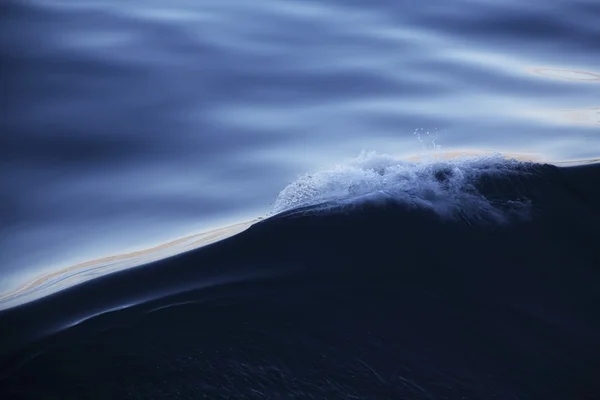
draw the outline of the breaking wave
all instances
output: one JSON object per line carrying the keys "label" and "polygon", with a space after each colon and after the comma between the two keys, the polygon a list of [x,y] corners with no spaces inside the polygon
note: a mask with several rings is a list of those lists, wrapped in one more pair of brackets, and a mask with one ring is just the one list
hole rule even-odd
{"label": "breaking wave", "polygon": [[482,187],[487,180],[501,180],[510,179],[515,190],[521,181],[536,173],[536,164],[506,158],[499,154],[494,154],[489,156],[465,157],[452,160],[431,160],[418,163],[404,161],[389,155],[372,152],[363,152],[355,159],[345,164],[336,165],[331,168],[302,176],[281,191],[274,205],[274,212],[279,213],[310,206],[313,211],[331,210],[365,203],[392,202],[418,208],[428,209],[445,218],[460,218],[468,220],[482,220],[505,222],[510,218],[527,218],[531,210],[531,200],[518,189],[503,198],[494,197],[483,191]]}

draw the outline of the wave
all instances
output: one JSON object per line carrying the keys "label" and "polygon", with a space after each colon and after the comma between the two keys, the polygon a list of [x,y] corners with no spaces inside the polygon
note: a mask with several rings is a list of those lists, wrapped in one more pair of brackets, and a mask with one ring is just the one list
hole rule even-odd
{"label": "wave", "polygon": [[[415,209],[428,210],[445,219],[476,223],[488,222],[499,224],[531,218],[535,210],[532,201],[536,178],[554,179],[558,182],[560,178],[550,176],[554,171],[552,166],[508,158],[497,153],[486,155],[470,155],[444,160],[446,153],[439,153],[419,162],[410,162],[388,155],[371,152],[363,152],[355,159],[344,164],[303,176],[283,189],[274,203],[273,214],[305,212],[309,209],[311,213],[350,209],[366,204],[380,204],[391,203]],[[242,231],[263,217],[251,221],[180,239],[149,249],[116,256],[107,257],[75,265],[40,276],[0,296],[0,310],[12,307],[46,296],[64,288],[113,272],[133,267],[209,244]]]}
{"label": "wave", "polygon": [[252,398],[320,397],[327,398],[528,398],[532,399],[593,398],[599,393],[600,350],[596,344],[600,333],[600,270],[595,239],[600,220],[600,165],[565,167],[507,160],[497,156],[415,164],[402,163],[389,156],[365,154],[347,165],[301,178],[279,194],[276,214],[227,239],[136,268],[109,274],[0,313],[0,325],[6,327],[0,347],[0,392],[64,397],[59,388],[76,381],[73,396],[84,398],[100,394],[111,398],[160,393],[193,396]]}
{"label": "wave", "polygon": [[307,207],[315,211],[329,210],[367,203],[386,203],[393,202],[411,207],[427,209],[444,218],[458,218],[467,221],[486,221],[503,223],[515,218],[528,218],[531,212],[531,199],[527,195],[525,187],[530,180],[543,173],[548,167],[530,162],[508,159],[498,153],[487,156],[466,156],[451,160],[441,160],[433,158],[425,162],[413,163],[398,159],[392,156],[373,152],[364,152],[351,162],[311,174],[306,174],[287,186],[279,195],[273,208],[276,213]]}

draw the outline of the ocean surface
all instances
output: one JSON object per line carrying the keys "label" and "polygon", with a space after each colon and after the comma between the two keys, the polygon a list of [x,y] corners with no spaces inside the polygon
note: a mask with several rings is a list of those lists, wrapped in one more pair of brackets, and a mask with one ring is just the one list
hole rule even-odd
{"label": "ocean surface", "polygon": [[0,9],[0,399],[529,399],[594,400],[600,398],[600,4],[597,0],[361,1],[117,0],[3,0]]}

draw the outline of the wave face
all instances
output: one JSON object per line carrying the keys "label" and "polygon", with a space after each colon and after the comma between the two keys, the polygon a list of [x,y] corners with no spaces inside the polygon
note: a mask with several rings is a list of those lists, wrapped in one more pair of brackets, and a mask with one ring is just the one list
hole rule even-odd
{"label": "wave face", "polygon": [[[281,192],[276,207],[280,212],[233,237],[190,252],[92,280],[0,314],[4,337],[0,344],[1,373],[0,390],[11,398],[199,398],[282,399],[286,398],[371,399],[595,399],[600,393],[600,346],[600,268],[597,246],[597,229],[600,223],[600,167],[595,165],[566,168],[504,160],[497,157],[413,165],[399,163],[388,157],[365,155],[351,165],[301,178]],[[528,218],[499,219],[515,209]]]}

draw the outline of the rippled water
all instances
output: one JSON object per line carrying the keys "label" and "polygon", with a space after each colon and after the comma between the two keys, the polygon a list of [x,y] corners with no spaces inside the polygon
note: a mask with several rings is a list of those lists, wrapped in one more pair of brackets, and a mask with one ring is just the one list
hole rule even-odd
{"label": "rippled water", "polygon": [[3,0],[0,7],[0,399],[216,398],[245,399],[598,399],[600,391],[600,273],[596,240],[600,217],[600,8],[598,0],[516,2],[512,0],[351,1],[227,0]]}
{"label": "rippled water", "polygon": [[280,191],[299,176],[353,159],[364,149],[406,158],[433,149],[456,151],[468,149],[523,153],[550,161],[593,159],[600,156],[600,6],[596,0],[528,2],[506,1],[322,1],[136,1],[7,1],[0,5],[0,37],[2,114],[0,121],[0,221],[0,287],[3,291],[45,272],[98,257],[138,249],[177,237],[270,213]]}

